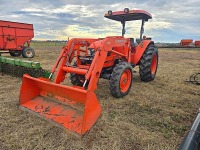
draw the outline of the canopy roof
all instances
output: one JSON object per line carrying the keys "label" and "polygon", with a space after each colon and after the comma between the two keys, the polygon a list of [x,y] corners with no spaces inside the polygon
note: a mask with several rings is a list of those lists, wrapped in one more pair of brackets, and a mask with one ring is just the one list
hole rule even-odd
{"label": "canopy roof", "polygon": [[146,21],[148,21],[148,19],[152,19],[152,15],[146,11],[140,10],[130,10],[128,11],[130,12],[126,13],[123,11],[112,12],[112,14],[107,14],[109,13],[105,14],[104,18],[105,17],[109,19],[122,22],[125,21],[139,20],[143,20],[144,19]]}

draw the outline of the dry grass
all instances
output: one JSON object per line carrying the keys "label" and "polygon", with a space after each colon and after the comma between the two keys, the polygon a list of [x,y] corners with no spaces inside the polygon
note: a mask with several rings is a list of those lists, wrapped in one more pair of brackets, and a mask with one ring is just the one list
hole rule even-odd
{"label": "dry grass", "polygon": [[[200,105],[200,86],[195,85],[184,82],[192,74],[196,72],[200,72],[200,51],[196,50],[187,50],[159,49],[160,56],[158,72],[155,81],[148,83],[144,83],[140,81],[138,73],[134,74],[134,81],[133,86],[128,96],[120,99],[115,99],[109,94],[108,81],[101,79],[98,86],[97,95],[103,109],[101,117],[90,131],[83,138],[78,138],[63,131],[62,129],[55,127],[47,121],[23,111],[19,109],[18,101],[21,79],[8,76],[0,76],[0,136],[0,149],[6,150],[27,149],[103,149],[138,149],[149,149],[147,150],[160,149],[165,150],[177,149],[185,134],[194,120],[196,113]],[[36,57],[32,60],[41,62],[42,66],[46,69],[50,69],[55,61],[61,49],[60,47],[42,48],[38,47],[36,51]],[[138,68],[134,69],[138,72]]]}

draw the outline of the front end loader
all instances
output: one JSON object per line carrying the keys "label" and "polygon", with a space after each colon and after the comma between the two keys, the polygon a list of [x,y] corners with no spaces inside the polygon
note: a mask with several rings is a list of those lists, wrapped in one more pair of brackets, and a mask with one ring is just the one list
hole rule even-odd
{"label": "front end loader", "polygon": [[[67,45],[62,50],[53,68],[49,78],[34,78],[27,74],[24,74],[20,94],[20,107],[47,119],[64,128],[79,134],[79,135],[83,135],[92,127],[99,117],[102,111],[99,102],[95,93],[99,78],[109,79],[110,85],[110,90],[112,95],[117,98],[125,96],[128,94],[131,88],[132,84],[133,73],[132,68],[139,65],[140,72],[139,70],[141,80],[147,82],[155,79],[158,63],[158,51],[154,43],[150,38],[142,37],[144,30],[143,26],[145,22],[152,18],[151,14],[145,11],[139,10],[130,10],[126,8],[122,11],[115,12],[109,11],[105,16],[106,18],[121,22],[122,26],[122,36],[109,36],[103,39],[78,38],[74,38],[68,41]],[[140,38],[135,41],[134,38],[124,38],[125,30],[125,21],[142,20]],[[71,81],[71,85],[67,84],[64,80],[69,77]],[[54,81],[49,80],[54,73]]]}

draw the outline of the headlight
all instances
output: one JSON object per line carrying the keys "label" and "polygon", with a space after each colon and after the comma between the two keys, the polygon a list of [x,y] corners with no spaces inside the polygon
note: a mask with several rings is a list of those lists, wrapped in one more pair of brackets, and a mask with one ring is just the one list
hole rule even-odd
{"label": "headlight", "polygon": [[129,8],[125,8],[124,11],[125,13],[129,13]]}
{"label": "headlight", "polygon": [[109,10],[108,13],[108,15],[112,15],[112,10]]}

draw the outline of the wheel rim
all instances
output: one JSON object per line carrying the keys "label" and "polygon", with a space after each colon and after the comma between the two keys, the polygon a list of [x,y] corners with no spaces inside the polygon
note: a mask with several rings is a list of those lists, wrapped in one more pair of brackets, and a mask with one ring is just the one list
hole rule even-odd
{"label": "wheel rim", "polygon": [[131,77],[131,71],[128,69],[126,69],[122,74],[120,80],[120,88],[121,92],[125,93],[129,88],[132,80],[131,79],[132,75]]}
{"label": "wheel rim", "polygon": [[157,54],[154,54],[151,65],[151,73],[154,74],[155,74],[157,66]]}
{"label": "wheel rim", "polygon": [[31,50],[27,50],[26,53],[27,57],[32,57],[32,53]]}

